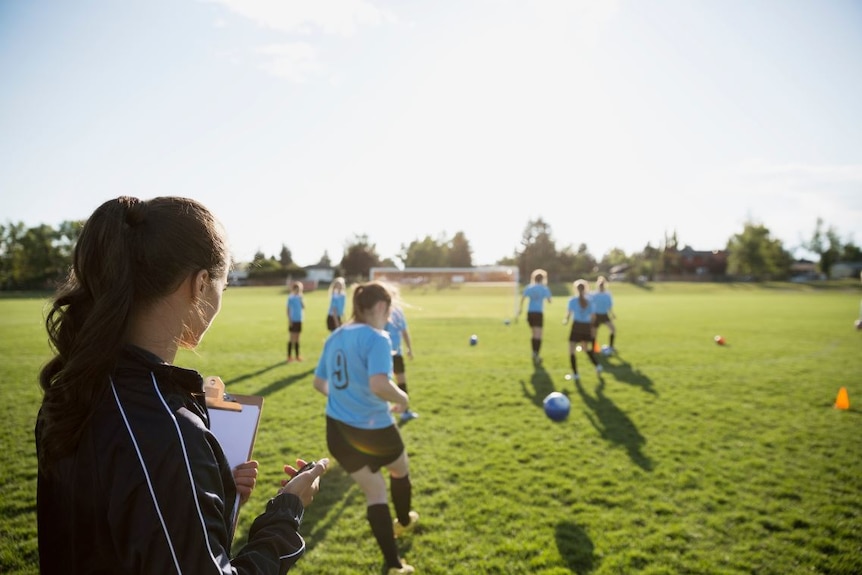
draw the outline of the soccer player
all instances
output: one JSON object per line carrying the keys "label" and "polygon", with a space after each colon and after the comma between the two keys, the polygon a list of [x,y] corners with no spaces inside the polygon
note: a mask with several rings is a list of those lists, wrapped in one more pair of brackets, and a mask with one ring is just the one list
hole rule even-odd
{"label": "soccer player", "polygon": [[[247,543],[231,558],[233,521],[238,493],[242,502],[253,487],[257,468],[243,464],[243,478],[231,469],[217,438],[210,431],[209,412],[202,393],[203,379],[198,372],[173,365],[178,349],[197,347],[220,310],[231,256],[222,227],[204,206],[187,198],[161,197],[145,201],[122,196],[99,206],[86,222],[75,245],[72,270],[54,298],[46,319],[47,336],[56,354],[42,369],[39,380],[44,393],[35,428],[37,459],[37,519],[40,572],[46,575],[73,573],[286,573],[306,549],[299,530],[305,507],[310,504],[329,461],[325,458],[279,488],[250,528]],[[285,465],[286,475],[295,476],[298,469]]]}
{"label": "soccer player", "polygon": [[574,295],[569,299],[567,307],[567,314],[563,321],[564,325],[573,319],[569,337],[569,354],[573,380],[579,381],[576,356],[576,350],[578,343],[585,350],[597,373],[601,377],[602,367],[598,362],[594,353],[595,329],[595,316],[593,304],[588,294],[588,285],[585,280],[579,279],[573,283]]}
{"label": "soccer player", "polygon": [[303,295],[303,284],[297,281],[292,284],[291,292],[287,298],[286,309],[288,320],[288,326],[289,338],[287,346],[287,362],[294,362],[294,351],[295,353],[295,361],[301,362],[302,358],[300,354],[300,338],[305,305]]}
{"label": "soccer player", "polygon": [[[399,554],[395,539],[414,527],[420,518],[417,512],[411,510],[412,489],[407,452],[393,414],[407,412],[409,397],[389,377],[392,372],[392,346],[384,330],[388,322],[393,296],[384,284],[372,281],[357,286],[353,292],[353,308],[351,320],[328,336],[316,368],[313,383],[315,389],[327,397],[325,412],[327,444],[332,456],[360,487],[366,498],[366,518],[382,553],[389,575],[414,573],[414,568],[403,561]],[[390,489],[396,517],[393,521],[389,505],[386,481],[381,471],[385,467],[390,475]]]}
{"label": "soccer player", "polygon": [[[402,348],[402,339],[407,357],[413,360],[412,343],[405,316],[395,288],[389,288],[394,297],[389,319],[386,325],[386,330],[389,335],[392,347],[393,373],[397,386],[407,394],[406,370]],[[400,420],[405,422],[419,417],[418,413],[408,409],[401,413]]]}
{"label": "soccer player", "polygon": [[603,276],[599,276],[596,283],[597,291],[591,295],[595,313],[595,339],[598,340],[598,329],[602,324],[607,324],[610,332],[609,341],[609,352],[612,353],[615,351],[614,345],[615,341],[615,326],[612,320],[617,318],[612,310],[613,304],[613,299],[611,294],[606,287],[607,279]]}
{"label": "soccer player", "polygon": [[522,313],[524,301],[528,299],[527,318],[528,324],[531,329],[531,342],[532,356],[534,364],[541,364],[540,352],[543,333],[543,310],[545,302],[551,303],[552,295],[546,284],[547,280],[547,273],[541,269],[536,269],[531,274],[530,284],[525,288],[519,305],[518,316]]}
{"label": "soccer player", "polygon": [[331,332],[342,325],[345,311],[346,296],[345,293],[345,281],[343,277],[336,277],[330,285],[329,290],[330,302],[327,317],[327,329]]}

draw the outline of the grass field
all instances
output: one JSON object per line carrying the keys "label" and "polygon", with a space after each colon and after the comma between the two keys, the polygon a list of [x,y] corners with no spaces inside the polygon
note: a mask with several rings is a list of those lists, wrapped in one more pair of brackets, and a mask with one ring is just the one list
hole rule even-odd
{"label": "grass field", "polygon": [[[566,286],[558,286],[554,301],[547,306],[542,369],[532,367],[526,322],[504,325],[513,303],[511,291],[404,292],[416,359],[406,362],[411,405],[422,417],[401,427],[411,460],[414,508],[422,514],[420,526],[400,543],[403,556],[422,573],[567,574],[606,573],[727,574],[862,573],[862,333],[853,329],[862,295],[856,284],[828,290],[793,284],[658,284],[641,288],[613,283],[620,354],[606,359],[601,381],[580,353],[581,386],[568,380],[567,327],[561,324],[568,296]],[[279,483],[282,463],[326,455],[322,397],[311,388],[312,372],[325,338],[325,291],[306,293],[306,319],[302,336],[303,363],[285,364],[284,289],[239,288],[226,291],[223,310],[197,352],[182,352],[176,363],[221,376],[234,393],[263,395],[266,401],[254,456],[262,463],[259,485],[241,514],[237,546]],[[0,298],[0,380],[3,390],[0,466],[0,573],[37,573],[33,426],[40,396],[35,374],[49,355],[42,323],[44,297]],[[292,573],[379,574],[383,563],[366,521],[363,495],[337,465],[333,465],[302,525],[309,550]],[[543,415],[542,400],[553,389],[569,394],[573,408],[567,420],[557,424]],[[841,386],[849,390],[850,411],[832,408]],[[725,347],[712,342],[717,333],[727,338]],[[478,346],[468,345],[472,333],[479,335]]]}

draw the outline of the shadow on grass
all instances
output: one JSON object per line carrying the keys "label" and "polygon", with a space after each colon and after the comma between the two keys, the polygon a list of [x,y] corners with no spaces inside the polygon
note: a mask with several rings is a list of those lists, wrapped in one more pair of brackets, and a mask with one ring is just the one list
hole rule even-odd
{"label": "shadow on grass", "polygon": [[254,393],[253,395],[267,396],[284,388],[298,381],[306,378],[314,372],[314,368],[309,367],[308,369],[303,372],[297,373],[277,381],[275,381]]}
{"label": "shadow on grass", "polygon": [[523,379],[520,382],[524,396],[537,406],[543,409],[543,401],[546,396],[556,390],[550,376],[542,365],[537,365],[531,377],[530,384],[533,387],[531,392]]}
{"label": "shadow on grass", "polygon": [[[303,537],[307,545],[306,553],[312,551],[317,545],[322,544],[327,540],[329,530],[339,522],[347,509],[361,505],[365,507],[366,503],[365,498],[361,490],[346,471],[335,463],[326,474],[321,478],[320,489],[313,502],[305,511],[302,523],[303,527]],[[412,547],[411,538],[401,538],[396,541],[401,556],[408,555]],[[381,561],[380,569],[383,574],[388,573],[385,563]],[[422,527],[421,523],[416,526],[416,531],[420,531]],[[366,521],[364,514],[360,521]],[[373,537],[369,532],[369,538]]]}
{"label": "shadow on grass", "polygon": [[263,368],[256,371],[247,373],[239,376],[235,378],[230,381],[231,384],[235,384],[250,378],[256,377],[265,373],[271,370],[284,365],[284,362],[278,362]]}
{"label": "shadow on grass", "polygon": [[602,438],[614,444],[624,446],[633,462],[646,471],[652,471],[653,463],[641,450],[646,441],[630,418],[621,410],[604,394],[605,380],[600,378],[596,388],[595,398],[587,394],[579,381],[575,381],[577,391],[585,405],[593,413],[587,413],[588,420],[599,433]]}
{"label": "shadow on grass", "polygon": [[612,374],[617,381],[642,388],[646,392],[658,396],[651,379],[642,372],[623,359],[620,355],[616,354],[607,359],[605,365],[606,372]]}
{"label": "shadow on grass", "polygon": [[595,556],[593,543],[583,528],[572,522],[564,521],[557,525],[555,534],[557,546],[561,556],[570,571],[579,575],[591,573],[596,569],[597,560]]}
{"label": "shadow on grass", "polygon": [[303,519],[303,530],[308,552],[326,540],[328,531],[338,522],[348,508],[358,504],[358,498],[364,503],[364,496],[349,474],[333,461],[328,472],[321,477],[319,490],[312,504],[305,511]]}

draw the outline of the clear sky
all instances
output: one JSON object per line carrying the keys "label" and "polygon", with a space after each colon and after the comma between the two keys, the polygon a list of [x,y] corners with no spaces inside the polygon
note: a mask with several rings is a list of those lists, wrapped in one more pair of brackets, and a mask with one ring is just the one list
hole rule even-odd
{"label": "clear sky", "polygon": [[236,259],[249,260],[257,250],[276,257],[285,243],[299,265],[315,264],[326,251],[335,263],[355,234],[365,234],[381,256],[395,259],[402,245],[427,237],[448,239],[461,230],[472,245],[475,264],[490,264],[515,252],[528,222],[540,217],[550,224],[558,248],[585,244],[597,258],[616,246],[631,254],[675,231],[681,243],[703,250],[720,248],[749,221],[765,225],[791,251],[813,233],[818,216],[844,239],[862,244],[862,2],[854,0],[439,0],[420,2],[385,0],[75,0],[0,1],[0,221],[33,225],[85,218],[103,201],[121,195],[184,195],[203,201],[225,223]]}

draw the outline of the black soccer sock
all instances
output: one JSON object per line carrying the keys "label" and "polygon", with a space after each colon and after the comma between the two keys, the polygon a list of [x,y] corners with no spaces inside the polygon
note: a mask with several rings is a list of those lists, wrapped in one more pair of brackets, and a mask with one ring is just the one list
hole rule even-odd
{"label": "black soccer sock", "polygon": [[598,366],[598,362],[595,356],[595,353],[591,350],[587,350],[587,354],[590,360],[594,366]]}
{"label": "black soccer sock", "polygon": [[577,363],[576,356],[574,353],[570,353],[570,363],[572,368],[573,374],[577,374]]}
{"label": "black soccer sock", "polygon": [[611,333],[609,341],[609,346],[612,347],[614,346],[615,337],[615,333]]}
{"label": "black soccer sock", "polygon": [[407,393],[407,383],[405,382],[401,383],[397,383],[397,387],[404,392]]}
{"label": "black soccer sock", "polygon": [[540,340],[532,337],[531,342],[531,347],[534,354],[538,355],[540,346]]}
{"label": "black soccer sock", "polygon": [[397,517],[400,524],[406,527],[410,522],[410,518],[409,513],[412,502],[412,486],[409,474],[401,478],[397,478],[390,476],[390,486],[391,494]]}
{"label": "black soccer sock", "polygon": [[291,342],[289,342],[287,346],[287,357],[290,358],[292,354],[293,347],[293,343]]}
{"label": "black soccer sock", "polygon": [[299,342],[297,342],[294,344],[295,354],[298,359],[300,356],[300,346]]}
{"label": "black soccer sock", "polygon": [[394,534],[393,524],[390,510],[388,504],[376,504],[367,506],[367,518],[378,545],[382,552],[387,566],[387,568],[396,567],[401,567],[401,563],[396,544]]}

